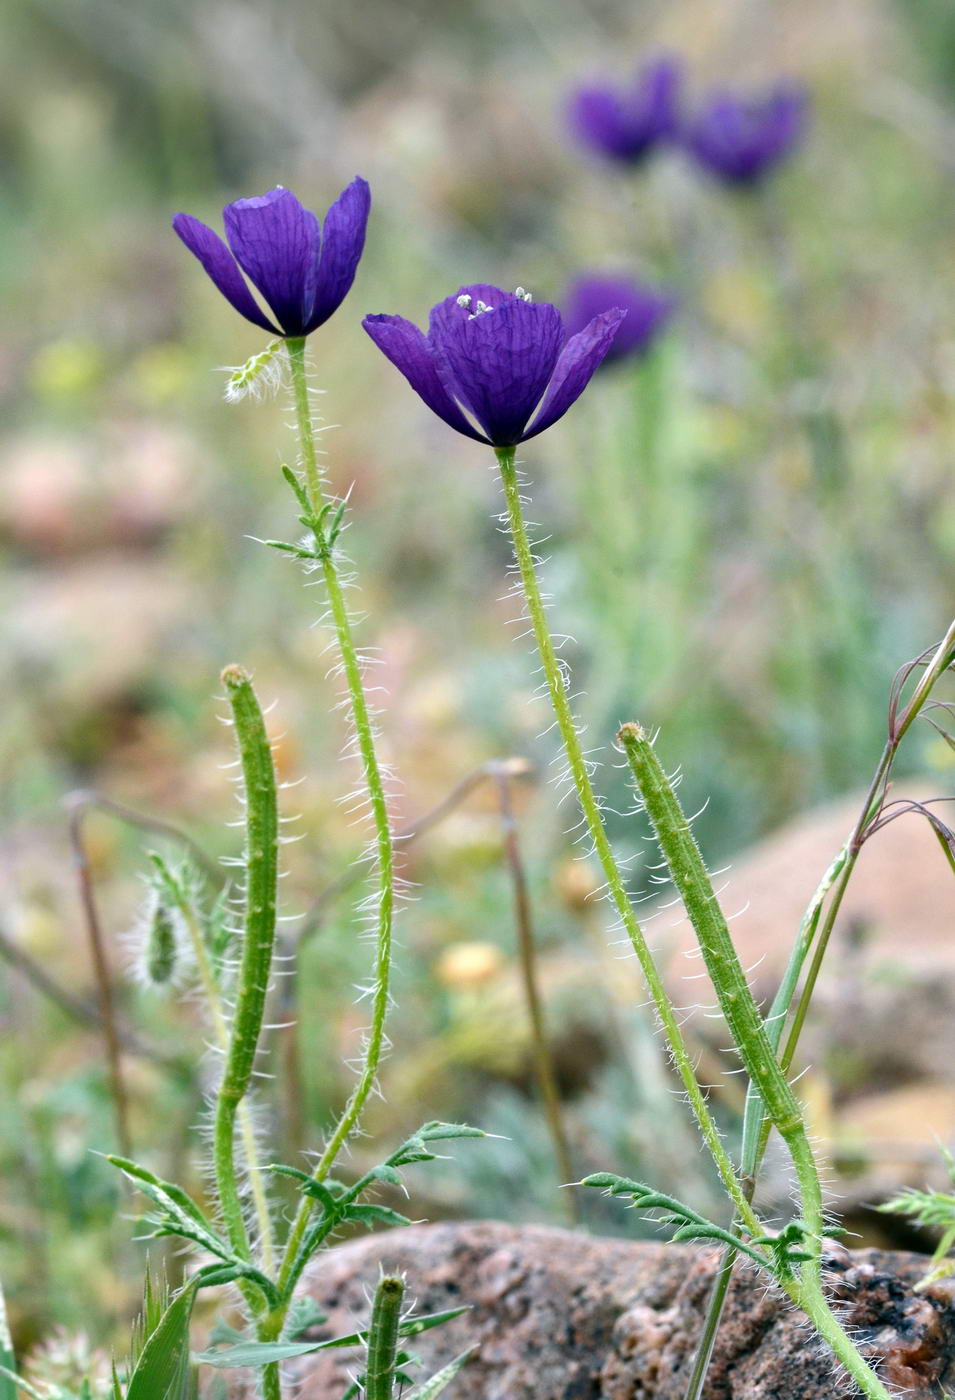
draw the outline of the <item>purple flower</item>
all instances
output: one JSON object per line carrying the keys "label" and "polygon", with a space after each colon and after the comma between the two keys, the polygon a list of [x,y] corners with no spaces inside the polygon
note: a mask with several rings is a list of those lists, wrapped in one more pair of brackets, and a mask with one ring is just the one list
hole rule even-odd
{"label": "purple flower", "polygon": [[624,308],[627,314],[604,359],[607,364],[647,352],[676,310],[676,298],[671,294],[653,289],[629,277],[608,275],[585,275],[578,278],[568,290],[565,319],[569,335],[573,334],[611,307]]}
{"label": "purple flower", "polygon": [[804,133],[808,110],[808,98],[804,90],[794,85],[781,85],[763,95],[746,97],[729,92],[714,93],[689,123],[685,136],[685,144],[701,166],[726,183],[742,186],[755,186],[795,148]]}
{"label": "purple flower", "polygon": [[641,162],[657,144],[676,135],[679,124],[679,93],[682,73],[676,60],[665,56],[647,64],[623,90],[607,84],[596,84],[580,87],[571,96],[568,111],[571,126],[580,141],[602,155],[616,161],[633,164]]}
{"label": "purple flower", "polygon": [[[563,416],[580,395],[608,351],[626,310],[606,309],[568,340],[558,309],[549,303],[534,304],[523,288],[512,294],[485,283],[466,286],[431,309],[428,335],[400,316],[372,315],[362,321],[367,332],[425,402],[447,424],[464,435],[497,447],[510,447],[539,434]],[[471,413],[477,427],[464,414]]]}
{"label": "purple flower", "polygon": [[[262,196],[239,200],[225,207],[223,215],[228,246],[215,232],[190,215],[179,213],[173,218],[173,228],[188,249],[199,259],[212,281],[237,311],[261,329],[290,338],[306,337],[335,312],[350,289],[364,245],[371,195],[366,181],[357,177],[329,208],[321,230],[316,215],[304,208],[290,191],[279,186]],[[255,301],[243,273],[260,292],[274,316],[274,324]]]}

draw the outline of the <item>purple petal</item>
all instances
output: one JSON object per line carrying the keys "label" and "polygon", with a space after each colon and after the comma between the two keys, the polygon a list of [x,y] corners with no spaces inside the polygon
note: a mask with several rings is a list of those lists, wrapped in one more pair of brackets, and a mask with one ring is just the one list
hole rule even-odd
{"label": "purple petal", "polygon": [[564,324],[569,337],[587,327],[594,317],[607,310],[618,307],[628,313],[604,359],[605,364],[648,351],[673,315],[676,308],[676,298],[671,294],[648,286],[627,275],[596,274],[579,276],[570,288],[565,307]]}
{"label": "purple petal", "polygon": [[405,377],[426,404],[451,427],[474,440],[486,442],[485,438],[475,430],[445,388],[437,373],[434,354],[426,337],[418,327],[401,317],[388,315],[371,315],[364,318],[363,327],[378,347]]}
{"label": "purple petal", "polygon": [[730,92],[716,93],[705,103],[687,132],[686,144],[699,163],[711,173],[728,182],[743,186],[756,184],[795,148],[804,133],[808,107],[807,95],[802,88],[783,84],[761,97],[743,96]]}
{"label": "purple petal", "polygon": [[569,340],[562,351],[540,410],[524,436],[524,440],[537,435],[561,418],[581,394],[610,349],[619,326],[627,313],[619,307],[600,314],[583,330]]}
{"label": "purple petal", "polygon": [[307,317],[315,301],[319,240],[319,226],[315,215],[304,208],[290,191],[278,186],[263,196],[240,200],[226,207],[224,217],[227,239],[238,262],[265,298],[286,335],[299,336],[306,334]]}
{"label": "purple petal", "polygon": [[[469,408],[494,445],[512,445],[520,441],[526,424],[540,401],[554,370],[563,338],[560,314],[550,303],[535,304],[484,283],[465,287],[432,310],[429,339],[435,353],[437,371],[447,390]],[[467,305],[458,305],[459,297],[470,297]]]}
{"label": "purple petal", "polygon": [[621,88],[600,82],[582,87],[572,94],[568,106],[569,121],[578,138],[593,149],[612,159],[636,164],[645,158],[656,144],[675,135],[679,124],[680,87],[682,80],[681,64],[673,58],[663,56],[646,65],[636,76],[632,86]]}
{"label": "purple petal", "polygon": [[323,227],[321,252],[317,270],[316,302],[307,320],[309,332],[324,323],[338,308],[351,288],[363,249],[371,201],[370,189],[366,181],[357,176],[327,212]]}
{"label": "purple petal", "polygon": [[626,126],[622,101],[616,91],[594,86],[582,88],[572,95],[568,109],[570,122],[580,140],[600,153],[617,159],[628,160],[632,158],[632,144]]}
{"label": "purple petal", "polygon": [[171,222],[174,230],[185,245],[201,263],[214,284],[239,313],[254,324],[274,334],[279,334],[278,328],[267,318],[255,301],[230,250],[216,233],[190,214],[178,213]]}

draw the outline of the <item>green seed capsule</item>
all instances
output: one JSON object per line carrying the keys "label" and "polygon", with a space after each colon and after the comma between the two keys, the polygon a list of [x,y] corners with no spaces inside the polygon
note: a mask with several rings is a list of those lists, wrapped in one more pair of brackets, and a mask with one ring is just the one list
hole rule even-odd
{"label": "green seed capsule", "polygon": [[152,984],[161,985],[169,981],[175,969],[177,950],[175,928],[170,910],[160,900],[156,905],[149,926],[146,950],[146,970],[148,979]]}

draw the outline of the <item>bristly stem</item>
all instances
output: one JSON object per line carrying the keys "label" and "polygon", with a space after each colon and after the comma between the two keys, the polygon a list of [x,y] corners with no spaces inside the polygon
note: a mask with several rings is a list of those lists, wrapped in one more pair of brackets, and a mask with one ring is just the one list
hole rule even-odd
{"label": "bristly stem", "polygon": [[[248,1100],[243,1100],[238,1106],[237,1115],[242,1147],[257,1224],[263,1271],[271,1277],[274,1266],[274,1250],[271,1218],[262,1170],[258,1158],[253,1117]],[[217,1046],[224,1057],[228,1055],[230,1038],[228,1022],[221,995],[195,911],[187,899],[183,898],[177,906],[187,931],[205,1001],[208,1007]]]}
{"label": "bristly stem", "polygon": [[824,1216],[819,1176],[798,1101],[776,1058],[776,1045],[771,1041],[751,991],[690,826],[646,732],[638,724],[624,724],[618,734],[666,864],[697,937],[709,976],[741,1059],[762,1100],[767,1116],[786,1143],[798,1181],[809,1256],[787,1290],[803,1309],[867,1396],[887,1400],[888,1394],[833,1315],[823,1293],[821,1275]]}
{"label": "bristly stem", "polygon": [[404,1294],[404,1280],[396,1275],[383,1275],[377,1283],[368,1335],[367,1363],[364,1380],[364,1400],[393,1400],[402,1302]]}
{"label": "bristly stem", "polygon": [[[522,979],[530,1024],[532,1045],[539,1092],[550,1134],[557,1167],[563,1186],[572,1183],[573,1174],[560,1097],[547,1035],[542,999],[538,985],[536,951],[530,901],[511,794],[511,772],[506,761],[497,765],[495,775],[506,859],[511,879]],[[568,1223],[573,1227],[579,1223],[574,1193],[566,1190],[562,1193]]]}
{"label": "bristly stem", "polygon": [[[784,1073],[790,1069],[829,939],[871,822],[881,809],[891,769],[903,737],[926,703],[937,680],[951,662],[955,631],[953,622],[928,663],[926,671],[901,716],[896,715],[893,701],[887,740],[852,833],[826,871],[806,911],[782,979],[767,1016],[766,1029],[775,1053],[778,1049],[806,958],[813,951],[813,959],[780,1060]],[[726,1248],[712,1290],[685,1400],[700,1400],[732,1272],[736,1250]],[[743,1124],[740,1168],[747,1197],[752,1200],[770,1128],[758,1090],[752,1082],[748,1088]]]}
{"label": "bristly stem", "polygon": [[[383,774],[377,754],[374,730],[334,552],[334,544],[317,524],[313,529],[317,557],[321,568],[338,645],[374,826],[378,876],[376,952],[371,1018],[360,1076],[346,1105],[330,1136],[313,1174],[319,1182],[325,1178],[357,1124],[368,1097],[374,1086],[385,1042],[385,1024],[390,998],[390,983],[395,892],[394,845]],[[315,521],[327,504],[318,463],[305,360],[305,341],[291,338],[287,343],[306,494]],[[288,1283],[314,1201],[304,1197],[289,1235],[279,1279],[280,1291]]]}
{"label": "bristly stem", "polygon": [[636,723],[622,725],[617,737],[625,753],[672,880],[696,934],[712,984],[746,1070],[760,1092],[770,1118],[785,1140],[804,1134],[801,1109],[789,1083],[781,1071],[691,829],[646,732]]}
{"label": "bristly stem", "polygon": [[548,624],[524,517],[513,448],[497,448],[497,452],[516,560],[529,614],[550,697],[582,812],[608,887],[610,898],[634,949],[677,1070],[707,1146],[732,1203],[749,1232],[756,1237],[762,1232],[719,1134],[700,1087],[678,1021],[642,929],[633,910],[622,875],[610,845],[583,751]]}
{"label": "bristly stem", "polygon": [[243,1216],[235,1162],[235,1123],[237,1111],[250,1088],[269,984],[276,920],[278,828],[276,783],[271,749],[262,713],[249,677],[240,667],[231,665],[221,674],[231,709],[240,756],[246,811],[245,880],[242,954],[238,975],[235,1009],[224,1070],[218,1092],[214,1126],[214,1167],[222,1215],[232,1247],[244,1258],[251,1259],[251,1248]]}

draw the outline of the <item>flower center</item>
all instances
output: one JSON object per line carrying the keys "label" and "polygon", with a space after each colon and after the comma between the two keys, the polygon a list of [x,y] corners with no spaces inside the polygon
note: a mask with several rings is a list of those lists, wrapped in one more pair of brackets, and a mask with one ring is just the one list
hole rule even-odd
{"label": "flower center", "polygon": [[[493,311],[494,308],[488,305],[481,300],[477,299],[474,311],[469,313],[468,319],[472,320],[483,314]],[[472,304],[472,297],[468,293],[463,293],[456,298],[456,304],[463,309],[469,308]]]}

